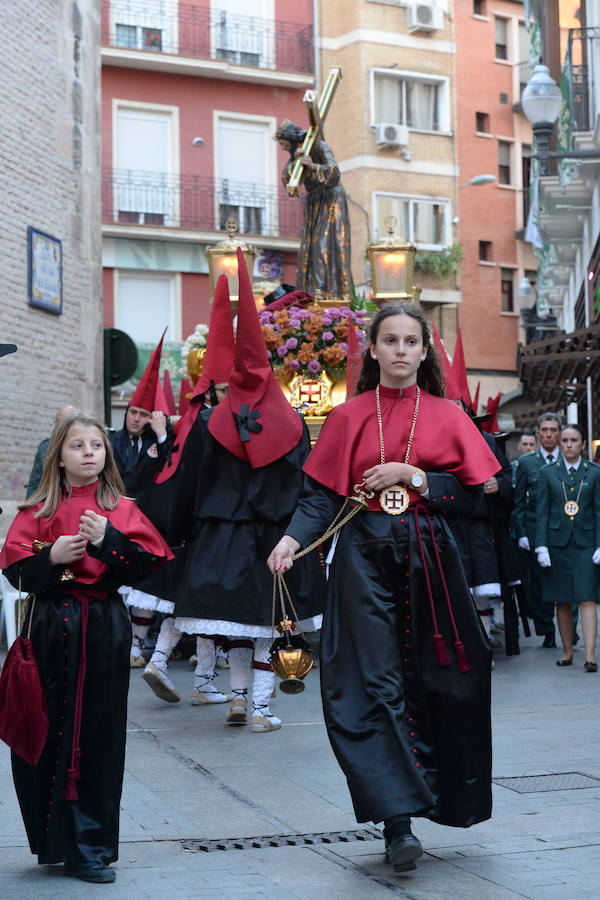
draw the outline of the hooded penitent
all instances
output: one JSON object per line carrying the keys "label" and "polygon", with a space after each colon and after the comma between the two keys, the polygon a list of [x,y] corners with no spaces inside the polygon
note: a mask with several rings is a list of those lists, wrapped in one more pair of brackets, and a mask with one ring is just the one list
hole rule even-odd
{"label": "hooded penitent", "polygon": [[243,254],[238,247],[239,293],[238,320],[235,361],[229,379],[229,391],[227,396],[211,414],[208,427],[210,432],[218,442],[236,456],[249,462],[253,469],[265,466],[284,456],[299,443],[302,433],[301,418],[289,404],[272,372]]}
{"label": "hooded penitent", "polygon": [[155,401],[157,389],[157,384],[159,380],[159,371],[162,349],[163,340],[167,329],[165,329],[157,346],[151,356],[148,364],[130,401],[129,406],[134,407],[151,412],[155,409]]}
{"label": "hooded penitent", "polygon": [[155,481],[159,484],[169,479],[177,470],[186,439],[203,405],[204,394],[214,385],[228,382],[234,359],[235,349],[232,313],[226,276],[222,275],[217,282],[211,313],[206,349],[202,374],[196,384],[184,414],[175,427],[175,443],[171,453],[170,462],[157,474]]}

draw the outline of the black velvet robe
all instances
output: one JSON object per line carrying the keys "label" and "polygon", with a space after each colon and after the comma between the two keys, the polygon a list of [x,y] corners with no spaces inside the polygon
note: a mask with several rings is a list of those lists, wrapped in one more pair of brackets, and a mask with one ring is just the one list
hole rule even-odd
{"label": "black velvet robe", "polygon": [[[258,626],[271,626],[273,578],[266,565],[267,557],[281,536],[294,510],[302,488],[302,466],[310,450],[308,431],[304,425],[300,442],[284,457],[261,468],[252,468],[249,463],[236,457],[217,442],[207,428],[211,410],[203,410],[197,418],[187,439],[178,482],[179,487],[171,513],[167,540],[173,547],[185,540],[187,556],[184,573],[178,584],[175,611],[177,617],[206,619]],[[286,577],[300,620],[307,619],[322,613],[325,580],[316,550],[300,561]]]}
{"label": "black velvet robe", "polygon": [[30,633],[48,706],[49,728],[47,741],[37,766],[31,766],[13,752],[12,763],[14,782],[31,850],[41,864],[86,861],[108,864],[118,858],[119,809],[124,767],[131,628],[128,613],[116,589],[122,582],[134,583],[149,574],[156,557],[144,551],[109,523],[101,549],[88,545],[87,554],[108,566],[108,572],[96,584],[83,583],[81,587],[98,595],[90,604],[86,646],[87,661],[81,730],[81,779],[77,782],[78,800],[68,801],[62,798],[70,759],[76,685],[80,660],[82,606],[75,593],[78,583],[58,581],[64,567],[50,565],[50,547],[38,554],[16,562],[3,571],[14,586],[18,586],[20,573],[23,591],[38,594]]}
{"label": "black velvet robe", "polygon": [[[326,725],[333,750],[347,778],[358,822],[379,821],[400,814],[424,816],[442,824],[466,827],[491,817],[490,650],[467,586],[456,544],[438,509],[470,502],[467,494],[453,476],[432,473],[428,507],[458,629],[471,669],[460,673],[453,647],[455,639],[444,597],[428,523],[422,510],[419,516],[425,567],[422,562],[413,507],[399,517],[369,510],[361,512],[342,529],[330,573],[321,641],[321,686]],[[341,497],[307,476],[303,496],[286,532],[305,546],[323,531],[340,507]],[[425,569],[430,577],[439,628],[450,657],[450,666],[439,667],[434,652],[432,617],[427,595]]]}

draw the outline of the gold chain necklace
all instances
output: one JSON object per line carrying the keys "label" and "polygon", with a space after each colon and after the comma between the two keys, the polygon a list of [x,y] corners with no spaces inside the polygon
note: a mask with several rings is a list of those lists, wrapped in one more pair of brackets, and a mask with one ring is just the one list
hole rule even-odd
{"label": "gold chain necklace", "polygon": [[572,522],[579,511],[579,501],[583,485],[583,478],[580,482],[576,500],[568,500],[567,496],[566,487],[564,481],[561,481],[565,500],[564,509],[565,514],[569,516]]}
{"label": "gold chain necklace", "polygon": [[[409,507],[410,497],[408,490],[403,485],[393,484],[379,493],[379,501],[383,510],[390,515],[398,515],[402,513]],[[385,464],[385,454],[380,397],[380,388],[379,383],[376,388],[376,404],[380,446],[380,453],[381,465]],[[417,420],[420,398],[420,389],[417,385],[414,411],[405,457],[404,463],[408,465]]]}

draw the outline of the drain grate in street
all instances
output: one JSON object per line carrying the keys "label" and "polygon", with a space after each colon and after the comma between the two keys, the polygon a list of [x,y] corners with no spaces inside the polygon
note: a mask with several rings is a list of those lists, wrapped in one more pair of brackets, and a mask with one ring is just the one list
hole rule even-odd
{"label": "drain grate in street", "polygon": [[562,773],[516,777],[498,778],[493,779],[494,783],[522,794],[527,793],[574,790],[600,787],[600,778],[577,772]]}
{"label": "drain grate in street", "polygon": [[382,839],[382,833],[375,829],[368,828],[348,831],[301,834],[275,835],[236,839],[236,838],[199,841],[186,841],[182,842],[183,849],[192,852],[204,852],[274,848],[296,846],[306,846],[322,844],[347,843],[361,841],[370,841]]}

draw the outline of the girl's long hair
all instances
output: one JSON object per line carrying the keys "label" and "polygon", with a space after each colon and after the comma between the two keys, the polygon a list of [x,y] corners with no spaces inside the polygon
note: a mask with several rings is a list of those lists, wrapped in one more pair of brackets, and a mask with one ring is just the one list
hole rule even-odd
{"label": "girl's long hair", "polygon": [[[420,364],[417,373],[417,384],[432,395],[445,397],[443,372],[437,353],[431,342],[431,335],[423,312],[420,306],[415,302],[406,300],[399,300],[388,303],[377,312],[370,325],[369,338],[371,348],[375,345],[381,323],[388,317],[399,315],[406,315],[416,320],[420,325],[424,347],[427,351],[426,359]],[[371,356],[370,347],[367,347],[363,355],[363,362],[355,393],[357,395],[369,390],[374,390],[380,381],[380,369],[379,362]]]}
{"label": "girl's long hair", "polygon": [[62,448],[71,427],[77,425],[96,428],[102,437],[106,454],[104,470],[99,474],[96,498],[99,506],[106,511],[115,509],[125,491],[124,485],[115,463],[111,446],[101,423],[93,416],[77,411],[58,421],[52,432],[40,484],[34,493],[17,508],[21,510],[30,508],[38,504],[44,503],[34,516],[50,518],[54,515],[63,496],[70,497],[70,486],[67,481],[64,468],[60,466]]}

